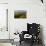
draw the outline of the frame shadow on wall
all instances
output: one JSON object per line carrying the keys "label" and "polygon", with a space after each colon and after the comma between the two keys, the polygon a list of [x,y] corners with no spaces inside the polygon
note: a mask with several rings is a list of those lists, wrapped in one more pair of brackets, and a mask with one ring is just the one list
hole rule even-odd
{"label": "frame shadow on wall", "polygon": [[27,17],[26,12],[25,10],[17,10],[15,11],[14,12],[14,18],[17,19],[26,19],[27,18],[26,15]]}

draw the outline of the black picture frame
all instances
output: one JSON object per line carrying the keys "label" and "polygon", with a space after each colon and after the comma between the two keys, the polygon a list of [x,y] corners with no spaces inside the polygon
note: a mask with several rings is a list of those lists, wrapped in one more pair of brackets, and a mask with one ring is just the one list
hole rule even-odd
{"label": "black picture frame", "polygon": [[26,18],[26,11],[24,10],[17,10],[15,11],[14,12],[14,18],[20,19],[21,17],[22,19]]}

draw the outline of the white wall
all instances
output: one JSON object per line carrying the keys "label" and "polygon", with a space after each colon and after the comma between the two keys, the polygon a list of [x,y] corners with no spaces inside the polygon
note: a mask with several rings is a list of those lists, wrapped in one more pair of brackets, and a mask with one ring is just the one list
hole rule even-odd
{"label": "white wall", "polygon": [[[0,0],[0,3],[7,3],[8,1],[9,5],[8,6],[9,10],[8,13],[9,11],[8,16],[9,14],[8,18],[9,17],[8,21],[9,19],[8,25],[9,23],[8,27],[9,25],[9,29],[8,29],[10,33],[11,31],[10,35],[11,34],[10,36],[12,36],[11,39],[12,37],[13,39],[13,34],[16,30],[20,31],[28,29],[26,28],[27,26],[27,22],[32,23],[34,22],[39,23],[43,26],[43,30],[45,45],[46,43],[46,35],[45,37],[46,33],[46,21],[45,10],[45,2],[44,4],[44,5],[42,4],[40,0]],[[14,10],[26,10],[27,12],[27,18],[25,19],[14,19]],[[44,0],[44,2],[46,1]],[[19,23],[19,24],[18,25],[18,23]]]}
{"label": "white wall", "polygon": [[0,0],[0,3],[8,3],[8,0]]}
{"label": "white wall", "polygon": [[[36,23],[40,23],[43,27],[43,33],[45,43],[46,41],[46,35],[45,37],[46,31],[46,22],[45,9],[45,5],[42,4],[40,0],[10,0],[9,3],[9,8],[10,6],[9,11],[9,30],[11,33],[10,34],[11,38],[15,38],[12,36],[15,34],[13,34],[17,29],[20,33],[20,31],[27,30],[26,26],[27,28],[27,22],[30,23],[34,23],[32,22]],[[26,10],[27,12],[27,18],[25,19],[14,19],[14,11],[17,10]],[[10,3],[10,1],[11,1],[11,2]]]}

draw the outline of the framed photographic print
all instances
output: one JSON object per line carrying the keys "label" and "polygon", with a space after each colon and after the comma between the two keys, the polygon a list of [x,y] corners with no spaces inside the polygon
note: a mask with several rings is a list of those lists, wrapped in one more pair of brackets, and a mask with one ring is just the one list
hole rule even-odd
{"label": "framed photographic print", "polygon": [[17,10],[15,11],[14,12],[14,18],[18,18],[16,19],[21,18],[26,18],[26,11],[22,10]]}

